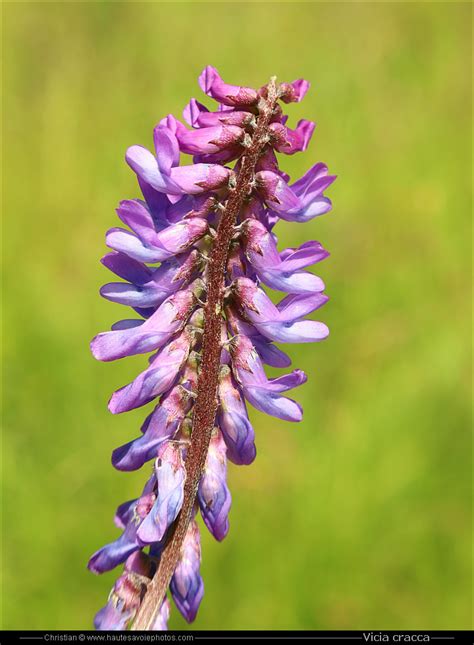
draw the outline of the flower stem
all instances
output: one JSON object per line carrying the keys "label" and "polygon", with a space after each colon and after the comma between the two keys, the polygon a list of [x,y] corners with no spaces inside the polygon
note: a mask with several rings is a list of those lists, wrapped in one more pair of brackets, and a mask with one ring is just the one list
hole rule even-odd
{"label": "flower stem", "polygon": [[230,193],[221,216],[208,263],[207,288],[207,299],[204,309],[204,328],[202,348],[201,367],[198,378],[197,395],[194,408],[191,441],[185,462],[186,476],[182,509],[175,523],[172,534],[162,553],[158,568],[148,587],[132,627],[133,630],[151,630],[181,555],[181,549],[191,518],[199,484],[205,464],[218,405],[217,396],[221,349],[221,328],[226,266],[235,223],[247,197],[251,193],[256,164],[263,149],[268,142],[268,128],[278,96],[276,83],[273,77],[267,87],[267,97],[260,100],[256,127],[249,146],[242,159],[235,186]]}

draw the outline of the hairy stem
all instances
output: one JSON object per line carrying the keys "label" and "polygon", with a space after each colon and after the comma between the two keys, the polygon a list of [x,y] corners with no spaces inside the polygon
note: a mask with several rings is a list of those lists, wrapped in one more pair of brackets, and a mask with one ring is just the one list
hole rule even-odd
{"label": "hairy stem", "polygon": [[235,186],[228,198],[221,216],[209,260],[207,282],[207,299],[204,309],[204,327],[201,364],[198,380],[196,401],[194,406],[191,442],[185,462],[186,476],[183,505],[170,538],[163,551],[157,571],[149,585],[132,627],[133,630],[151,630],[180,557],[182,544],[190,522],[200,479],[204,468],[218,405],[217,396],[221,349],[221,327],[226,265],[235,224],[245,200],[252,191],[255,167],[263,148],[268,142],[268,128],[277,98],[277,88],[274,78],[268,84],[267,98],[260,101],[256,127],[250,144],[242,159]]}

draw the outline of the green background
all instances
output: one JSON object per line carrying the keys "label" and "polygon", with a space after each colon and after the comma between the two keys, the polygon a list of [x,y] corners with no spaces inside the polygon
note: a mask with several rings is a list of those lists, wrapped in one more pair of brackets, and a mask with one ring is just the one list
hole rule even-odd
{"label": "green background", "polygon": [[[334,203],[333,212],[306,225],[280,225],[280,244],[287,246],[318,238],[333,254],[319,268],[331,299],[319,316],[332,328],[325,343],[290,348],[295,366],[307,371],[310,381],[295,394],[305,408],[304,422],[295,426],[252,411],[259,453],[252,467],[229,467],[233,503],[230,535],[219,545],[204,532],[202,569],[206,591],[195,628],[345,629],[470,628],[470,437],[469,433],[470,85],[471,5],[463,4],[107,3],[12,3],[3,5],[4,53],[4,201],[5,317],[4,564],[4,628],[89,628],[117,573],[96,577],[85,569],[89,554],[118,534],[111,521],[116,504],[137,494],[145,475],[116,473],[109,464],[111,450],[135,436],[144,410],[113,418],[105,408],[111,391],[131,380],[143,364],[143,356],[112,364],[97,364],[89,354],[89,338],[124,315],[121,307],[100,299],[97,288],[109,278],[100,263],[105,229],[118,223],[113,210],[120,199],[139,196],[135,178],[122,159],[128,144],[151,145],[152,126],[169,111],[178,115],[190,96],[200,96],[196,78],[205,64],[215,64],[228,82],[260,86],[274,73],[282,80],[309,78],[313,89],[302,104],[288,106],[292,125],[302,116],[318,121],[309,151],[281,162],[294,178],[322,159],[340,177],[328,192]],[[187,626],[173,607],[171,627]]]}

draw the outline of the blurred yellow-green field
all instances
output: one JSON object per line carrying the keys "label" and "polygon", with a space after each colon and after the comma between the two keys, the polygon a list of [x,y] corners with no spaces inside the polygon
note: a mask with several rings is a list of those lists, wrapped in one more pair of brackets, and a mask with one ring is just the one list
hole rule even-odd
{"label": "blurred yellow-green field", "polygon": [[[303,423],[295,426],[252,411],[259,455],[251,467],[229,468],[233,503],[230,535],[219,545],[204,532],[202,569],[206,594],[194,626],[198,629],[470,629],[471,621],[470,290],[471,5],[467,3],[14,3],[3,3],[4,259],[4,561],[4,629],[88,629],[96,610],[104,604],[116,573],[97,578],[86,570],[88,555],[118,534],[111,520],[117,503],[136,495],[145,474],[116,473],[109,463],[112,449],[135,436],[144,410],[114,417],[105,409],[110,392],[132,379],[143,364],[143,357],[111,364],[97,364],[89,354],[89,338],[123,316],[122,308],[100,299],[97,289],[109,277],[100,263],[105,229],[116,224],[114,209],[120,199],[139,196],[135,178],[122,159],[133,142],[150,146],[153,125],[168,112],[179,114],[191,95],[199,98],[197,76],[206,63],[215,65],[227,81],[259,86],[275,73],[282,80],[309,78],[313,88],[302,104],[288,106],[292,125],[303,116],[319,124],[308,152],[281,161],[294,178],[322,159],[340,178],[329,191],[334,211],[306,225],[279,224],[280,244],[291,247],[309,239],[319,239],[333,254],[318,269],[332,298],[320,316],[331,328],[331,337],[320,345],[290,348],[295,366],[306,370],[310,381],[296,394],[306,410]],[[187,627],[173,607],[171,627]]]}

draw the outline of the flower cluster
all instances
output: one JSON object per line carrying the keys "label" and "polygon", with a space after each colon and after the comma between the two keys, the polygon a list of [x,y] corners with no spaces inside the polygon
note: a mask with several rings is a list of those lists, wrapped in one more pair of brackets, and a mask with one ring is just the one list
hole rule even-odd
{"label": "flower cluster", "polygon": [[[144,198],[121,201],[116,213],[127,228],[111,228],[105,242],[111,250],[101,262],[122,280],[106,284],[100,291],[104,298],[131,307],[136,315],[113,324],[112,330],[96,335],[91,344],[93,356],[103,362],[151,352],[147,367],[130,383],[113,393],[108,408],[115,415],[155,402],[138,437],[113,451],[112,462],[117,470],[133,471],[152,461],[153,470],[140,496],[119,506],[114,521],[122,531],[119,538],[97,551],[89,560],[89,569],[100,574],[124,563],[124,569],[95,620],[96,629],[126,629],[137,614],[184,503],[187,455],[194,439],[193,412],[197,400],[206,324],[210,256],[219,239],[219,226],[232,192],[240,190],[243,195],[226,252],[226,271],[222,278],[220,357],[217,393],[217,411],[192,515],[180,547],[180,557],[168,587],[177,608],[189,622],[195,618],[203,593],[198,512],[212,535],[221,541],[228,533],[231,496],[226,481],[227,459],[236,464],[251,464],[257,452],[245,402],[270,415],[296,423],[303,417],[300,405],[283,394],[305,382],[306,376],[300,369],[269,380],[263,366],[286,368],[292,361],[274,342],[315,342],[329,335],[325,324],[305,317],[326,303],[323,280],[305,269],[329,255],[319,242],[313,241],[279,251],[273,228],[279,219],[302,223],[331,210],[331,202],[323,193],[335,179],[320,162],[294,183],[279,167],[275,152],[290,154],[306,150],[315,124],[301,119],[294,130],[289,128],[280,103],[301,102],[310,84],[302,80],[274,85],[277,100],[270,102],[269,85],[258,90],[225,84],[214,67],[207,66],[198,80],[202,90],[219,104],[213,112],[193,98],[182,113],[189,128],[170,114],[154,128],[154,153],[136,144],[127,150],[126,161],[136,174]],[[165,596],[151,628],[166,629],[170,606]],[[244,160],[251,150],[256,157],[250,177],[242,192]],[[264,286],[287,294],[276,306],[265,292]],[[180,165],[182,152],[193,156],[192,164]],[[255,139],[258,128],[263,131],[258,148]]]}

